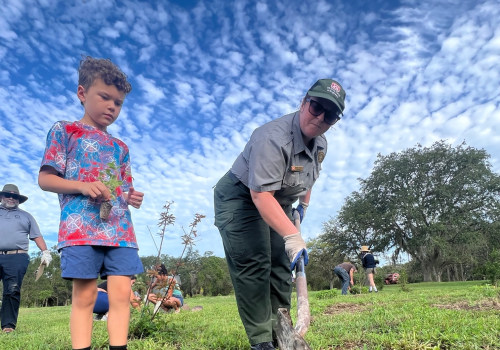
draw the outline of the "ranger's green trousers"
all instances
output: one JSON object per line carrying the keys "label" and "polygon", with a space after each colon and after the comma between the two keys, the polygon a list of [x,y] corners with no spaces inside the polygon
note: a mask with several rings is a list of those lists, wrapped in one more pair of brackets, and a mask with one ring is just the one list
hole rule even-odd
{"label": "ranger's green trousers", "polygon": [[[215,224],[219,230],[222,238],[229,270],[234,288],[240,317],[245,328],[249,340],[252,345],[273,340],[273,329],[276,325],[277,309],[282,307],[290,310],[290,301],[292,289],[290,263],[284,249],[284,240],[264,222],[253,202],[248,188],[229,172],[217,182],[214,192]],[[291,206],[285,206],[284,210],[291,219]]]}

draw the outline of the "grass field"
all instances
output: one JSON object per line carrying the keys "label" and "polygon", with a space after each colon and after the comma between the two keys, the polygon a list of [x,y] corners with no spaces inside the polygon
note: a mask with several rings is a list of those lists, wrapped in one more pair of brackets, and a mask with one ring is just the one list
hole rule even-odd
{"label": "grass field", "polygon": [[[424,283],[407,285],[410,291],[403,291],[399,285],[386,286],[378,293],[341,296],[338,290],[309,292],[312,320],[308,333],[305,337],[312,349],[453,349],[500,349],[500,290],[481,282],[452,282],[448,283]],[[250,349],[238,315],[234,296],[186,298],[186,304],[191,307],[200,305],[204,309],[198,312],[182,310],[180,314],[159,314],[153,325],[146,324],[142,338],[140,330],[131,335],[128,349]],[[71,349],[69,329],[69,307],[54,307],[50,308],[21,308],[17,330],[10,334],[0,334],[0,349]],[[92,343],[93,349],[107,349],[106,321],[95,321]],[[140,314],[134,311],[132,322],[139,328]],[[292,308],[292,319],[296,316]]]}

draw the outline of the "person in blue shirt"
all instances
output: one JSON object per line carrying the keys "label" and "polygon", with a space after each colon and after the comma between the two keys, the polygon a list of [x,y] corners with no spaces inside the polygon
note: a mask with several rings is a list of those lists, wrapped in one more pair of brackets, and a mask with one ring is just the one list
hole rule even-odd
{"label": "person in blue shirt", "polygon": [[369,282],[369,292],[373,291],[378,292],[377,288],[374,281],[374,275],[376,272],[376,261],[368,246],[362,246],[361,249],[362,265],[364,269]]}

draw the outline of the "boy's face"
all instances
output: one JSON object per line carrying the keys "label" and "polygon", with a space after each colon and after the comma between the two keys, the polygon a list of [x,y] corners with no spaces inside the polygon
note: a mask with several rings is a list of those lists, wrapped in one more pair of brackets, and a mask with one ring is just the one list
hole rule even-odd
{"label": "boy's face", "polygon": [[83,118],[80,120],[81,122],[95,127],[103,131],[116,120],[121,110],[122,105],[126,96],[124,92],[119,91],[114,85],[106,85],[102,79],[96,79],[93,84],[87,89],[80,85],[78,86],[77,95],[84,107],[85,111]]}

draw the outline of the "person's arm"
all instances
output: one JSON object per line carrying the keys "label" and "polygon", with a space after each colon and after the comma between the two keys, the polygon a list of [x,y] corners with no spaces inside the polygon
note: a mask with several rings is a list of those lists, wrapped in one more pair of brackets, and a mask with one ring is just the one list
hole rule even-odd
{"label": "person's arm", "polygon": [[281,236],[284,237],[293,234],[298,233],[297,229],[285,213],[278,202],[274,197],[274,191],[268,192],[257,192],[250,189],[252,200],[264,221]]}
{"label": "person's arm", "polygon": [[281,236],[282,236],[285,242],[285,251],[291,263],[290,268],[293,270],[298,260],[301,256],[304,256],[304,264],[307,265],[308,261],[308,257],[306,245],[299,231],[285,213],[277,201],[274,197],[274,191],[268,192],[257,192],[250,189],[252,200],[264,221]]}
{"label": "person's arm", "polygon": [[167,280],[167,286],[166,286],[168,289],[166,297],[166,299],[168,299],[172,297],[175,284],[175,282],[172,277],[168,277]]}
{"label": "person's arm", "polygon": [[55,169],[49,166],[43,166],[39,173],[38,182],[41,189],[47,191],[63,194],[82,194],[90,197],[94,199],[100,199],[106,201],[111,200],[111,194],[109,190],[101,181],[89,182],[85,182],[69,180],[60,177]]}
{"label": "person's arm", "polygon": [[41,236],[34,238],[33,240],[37,246],[42,252],[46,250],[47,250],[47,246],[45,241],[43,237]]}
{"label": "person's arm", "polygon": [[133,290],[131,290],[130,299],[130,303],[132,307],[138,310],[140,309],[140,298],[136,297]]}
{"label": "person's arm", "polygon": [[300,216],[300,222],[302,222],[304,218],[308,207],[311,194],[311,190],[308,190],[306,194],[302,196],[299,197],[299,203],[295,209],[299,214]]}
{"label": "person's arm", "polygon": [[349,272],[350,278],[350,283],[353,287],[354,286],[353,275],[355,269],[353,268],[351,268]]}
{"label": "person's arm", "polygon": [[303,205],[305,210],[308,207],[311,195],[311,190],[308,190],[306,194],[302,196],[299,197],[299,205]]}

